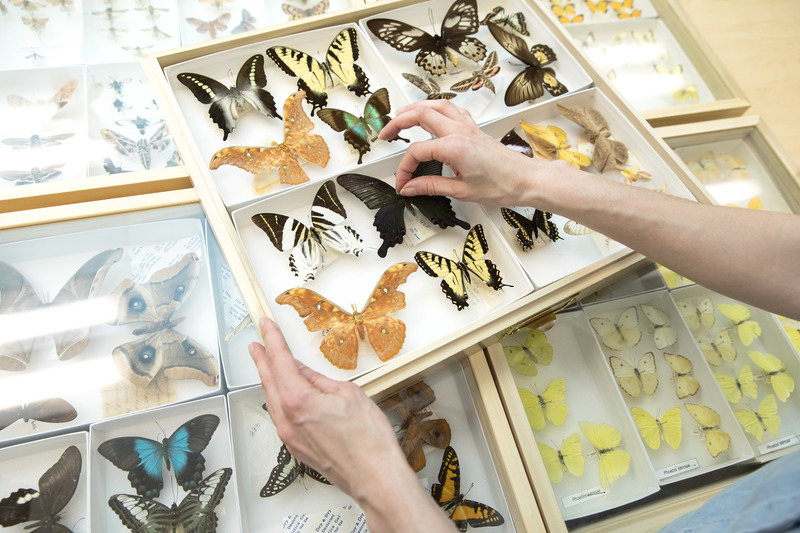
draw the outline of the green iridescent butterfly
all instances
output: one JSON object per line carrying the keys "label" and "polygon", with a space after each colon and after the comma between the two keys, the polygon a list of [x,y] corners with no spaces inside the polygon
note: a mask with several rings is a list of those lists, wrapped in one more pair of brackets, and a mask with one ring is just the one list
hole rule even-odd
{"label": "green iridescent butterfly", "polygon": [[[365,105],[363,116],[359,117],[342,110],[329,108],[323,109],[318,112],[317,116],[337,132],[344,132],[344,139],[359,152],[358,164],[362,163],[363,155],[370,151],[370,143],[390,120],[389,114],[391,110],[388,91],[386,88],[381,88],[371,95]],[[397,140],[410,141],[398,135],[389,141]]]}

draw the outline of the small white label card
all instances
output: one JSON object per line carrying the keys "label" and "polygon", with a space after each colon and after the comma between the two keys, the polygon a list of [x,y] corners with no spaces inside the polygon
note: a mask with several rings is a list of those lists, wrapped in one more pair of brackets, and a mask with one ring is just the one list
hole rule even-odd
{"label": "small white label card", "polygon": [[789,435],[758,446],[758,452],[763,455],[779,450],[800,444],[800,440],[797,435]]}
{"label": "small white label card", "polygon": [[365,514],[356,505],[348,505],[338,509],[331,509],[317,513],[292,515],[284,518],[282,525],[284,533],[368,533]]}
{"label": "small white label card", "polygon": [[569,508],[573,506],[581,504],[591,499],[603,496],[608,493],[602,487],[596,486],[585,490],[562,498],[562,502],[565,508]]}
{"label": "small white label card", "polygon": [[661,480],[699,468],[699,464],[696,458],[693,458],[686,461],[666,467],[660,469],[656,471],[658,479]]}

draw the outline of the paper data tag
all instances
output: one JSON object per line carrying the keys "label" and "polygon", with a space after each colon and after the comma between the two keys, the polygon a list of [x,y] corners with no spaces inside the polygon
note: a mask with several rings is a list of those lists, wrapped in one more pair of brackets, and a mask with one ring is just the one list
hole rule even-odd
{"label": "paper data tag", "polygon": [[176,263],[182,259],[185,254],[192,252],[202,259],[202,237],[199,235],[145,246],[133,246],[126,249],[132,273],[131,279],[135,282],[142,284],[147,282],[152,274]]}
{"label": "paper data tag", "polygon": [[219,275],[224,312],[224,317],[226,329],[229,330],[236,328],[247,316],[248,312],[231,272],[227,264],[221,264],[219,267]]}
{"label": "paper data tag", "polygon": [[330,509],[326,511],[317,513],[292,515],[284,518],[282,524],[282,531],[286,533],[367,533],[366,518],[363,512],[353,504],[339,509]]}
{"label": "paper data tag", "polygon": [[758,452],[762,455],[793,446],[800,444],[800,439],[798,439],[797,435],[789,435],[758,446]]}
{"label": "paper data tag", "polygon": [[411,214],[407,208],[404,212],[404,220],[406,231],[404,236],[403,243],[407,246],[413,247],[422,242],[428,239],[440,231],[438,227],[434,226],[428,219]]}
{"label": "paper data tag", "polygon": [[565,508],[569,508],[573,506],[581,504],[588,500],[603,496],[607,493],[600,485],[575,494],[570,495],[562,498],[562,502]]}
{"label": "paper data tag", "polygon": [[694,457],[692,459],[673,465],[659,469],[656,473],[659,480],[665,479],[677,475],[699,468],[699,463]]}

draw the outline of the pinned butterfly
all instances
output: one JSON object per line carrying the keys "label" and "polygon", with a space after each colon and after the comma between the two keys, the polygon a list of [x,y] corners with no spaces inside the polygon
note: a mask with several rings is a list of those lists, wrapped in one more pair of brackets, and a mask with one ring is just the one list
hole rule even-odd
{"label": "pinned butterfly", "polygon": [[560,377],[551,381],[541,395],[525,389],[517,388],[530,426],[537,431],[545,430],[547,420],[555,426],[562,426],[569,412],[569,406],[565,403],[566,385],[564,377]]}
{"label": "pinned butterfly", "polygon": [[278,464],[273,468],[267,481],[260,492],[260,497],[271,497],[283,491],[295,481],[298,477],[302,479],[307,476],[323,484],[329,485],[332,483],[320,473],[312,468],[294,458],[282,443],[277,458]]}
{"label": "pinned butterfly", "polygon": [[547,335],[543,332],[531,328],[523,345],[506,344],[502,347],[507,361],[510,367],[514,369],[519,374],[527,376],[536,376],[538,373],[537,365],[548,366],[552,363],[553,357],[553,346],[547,342]]}
{"label": "pinned butterfly", "polygon": [[552,213],[541,211],[535,208],[530,219],[522,213],[502,206],[501,211],[504,220],[510,227],[516,229],[516,239],[523,252],[529,251],[539,245],[549,242],[555,242],[561,238],[559,234],[557,226],[550,220]]}

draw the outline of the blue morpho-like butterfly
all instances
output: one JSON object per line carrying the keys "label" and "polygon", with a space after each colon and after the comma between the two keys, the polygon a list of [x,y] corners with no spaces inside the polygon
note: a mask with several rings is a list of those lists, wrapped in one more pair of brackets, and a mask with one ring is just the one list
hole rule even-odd
{"label": "blue morpho-like butterfly", "polygon": [[[382,180],[359,174],[343,174],[336,179],[338,183],[366,204],[368,208],[377,210],[373,223],[383,241],[378,251],[379,257],[385,257],[388,249],[402,242],[406,231],[404,219],[405,208],[415,215],[415,208],[433,223],[443,229],[457,225],[466,230],[470,230],[470,224],[457,218],[447,197],[426,195],[407,197],[398,194],[392,186]],[[420,163],[412,175],[412,179],[422,175],[442,175],[442,163],[435,160]]]}
{"label": "blue morpho-like butterfly", "polygon": [[[338,109],[328,108],[319,111],[316,115],[338,133],[344,131],[344,139],[359,152],[358,164],[362,163],[363,155],[370,150],[371,138],[378,134],[390,120],[391,107],[387,88],[381,88],[371,95],[365,105],[363,116],[359,117]],[[397,135],[389,141],[397,140],[410,141]]]}
{"label": "blue morpho-like butterfly", "polygon": [[211,414],[205,414],[194,418],[182,425],[169,437],[159,442],[144,437],[119,437],[103,442],[98,448],[98,452],[120,469],[128,472],[128,480],[139,495],[149,499],[157,497],[164,485],[162,475],[162,460],[166,465],[168,470],[172,468],[179,484],[187,491],[196,489],[202,480],[205,467],[205,458],[200,453],[206,448],[220,421],[218,416]]}

